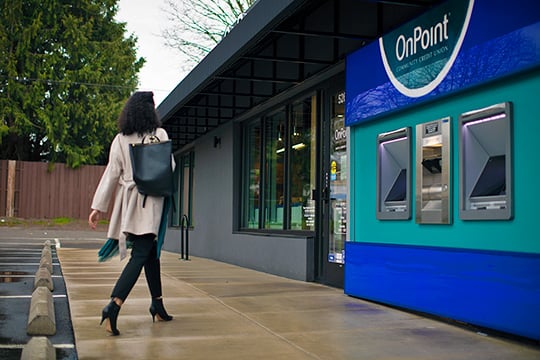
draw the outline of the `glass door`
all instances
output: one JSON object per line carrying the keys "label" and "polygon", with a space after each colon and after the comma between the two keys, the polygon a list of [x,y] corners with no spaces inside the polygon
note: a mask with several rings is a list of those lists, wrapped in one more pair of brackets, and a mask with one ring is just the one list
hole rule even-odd
{"label": "glass door", "polygon": [[347,236],[347,178],[348,174],[347,163],[347,134],[344,115],[345,93],[341,90],[329,91],[326,101],[328,105],[323,124],[322,170],[321,223],[321,254],[320,258],[321,270],[321,282],[334,286],[343,287],[343,269],[345,262],[345,243]]}

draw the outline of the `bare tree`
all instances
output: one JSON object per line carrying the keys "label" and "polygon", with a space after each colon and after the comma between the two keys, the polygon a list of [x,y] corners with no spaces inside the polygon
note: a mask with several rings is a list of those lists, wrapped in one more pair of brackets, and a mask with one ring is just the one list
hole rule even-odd
{"label": "bare tree", "polygon": [[162,36],[165,41],[165,45],[181,52],[187,59],[184,70],[188,70],[201,61],[204,56],[213,49],[236,23],[241,20],[248,9],[256,0],[167,0],[164,11],[169,21],[169,27],[162,31]]}

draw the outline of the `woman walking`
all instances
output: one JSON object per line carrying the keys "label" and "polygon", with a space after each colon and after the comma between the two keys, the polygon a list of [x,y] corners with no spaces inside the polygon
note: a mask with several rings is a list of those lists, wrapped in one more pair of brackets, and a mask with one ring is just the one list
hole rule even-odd
{"label": "woman walking", "polygon": [[119,335],[117,320],[120,309],[137,281],[143,268],[152,299],[149,311],[153,320],[171,321],[172,317],[165,310],[162,300],[162,290],[158,244],[156,240],[164,207],[164,197],[145,196],[138,193],[136,185],[133,180],[129,149],[131,143],[140,143],[144,136],[156,135],[161,141],[168,140],[168,134],[161,126],[155,107],[152,92],[135,92],[127,101],[118,119],[119,132],[114,139],[111,145],[108,163],[94,195],[88,222],[94,230],[101,214],[108,210],[110,201],[115,192],[114,202],[107,234],[108,238],[118,240],[119,251],[121,259],[125,258],[127,251],[126,243],[130,243],[132,248],[131,256],[112,290],[110,303],[102,311],[101,325],[106,320],[106,330],[113,335]]}

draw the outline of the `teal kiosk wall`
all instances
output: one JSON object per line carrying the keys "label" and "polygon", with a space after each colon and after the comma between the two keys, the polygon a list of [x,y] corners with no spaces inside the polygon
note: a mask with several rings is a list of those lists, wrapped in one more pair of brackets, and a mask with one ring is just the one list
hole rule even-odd
{"label": "teal kiosk wall", "polygon": [[[350,127],[350,241],[346,243],[345,294],[456,320],[540,341],[540,38],[540,4],[536,1],[469,0],[447,2],[347,57],[346,125]],[[377,216],[377,136],[402,128],[411,128],[411,164],[417,163],[414,146],[418,135],[416,125],[447,118],[450,123],[449,161],[450,173],[450,221],[446,223],[420,223],[412,217],[384,219]],[[490,218],[489,212],[484,216],[460,217],[460,167],[461,143],[460,116],[471,111],[487,108],[495,104],[511,104],[509,135],[510,144],[507,148],[507,176],[502,194],[508,197],[506,216]],[[415,188],[418,176],[413,164],[410,169],[412,215],[419,205],[413,200],[423,191]]]}

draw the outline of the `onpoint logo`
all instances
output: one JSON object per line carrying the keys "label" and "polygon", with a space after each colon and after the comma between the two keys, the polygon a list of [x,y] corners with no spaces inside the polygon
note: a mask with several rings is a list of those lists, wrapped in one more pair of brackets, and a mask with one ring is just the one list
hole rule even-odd
{"label": "onpoint logo", "polygon": [[455,0],[446,3],[437,9],[422,17],[379,39],[379,46],[383,63],[387,74],[394,87],[403,94],[409,97],[419,97],[427,94],[436,88],[446,76],[451,68],[458,54],[468,27],[474,3],[474,0]]}
{"label": "onpoint logo", "polygon": [[414,27],[413,36],[407,38],[403,35],[400,35],[396,42],[395,51],[396,58],[400,61],[416,54],[419,44],[424,51],[433,46],[448,40],[448,14],[444,14],[444,19],[440,22],[428,29],[424,29],[420,26]]}

